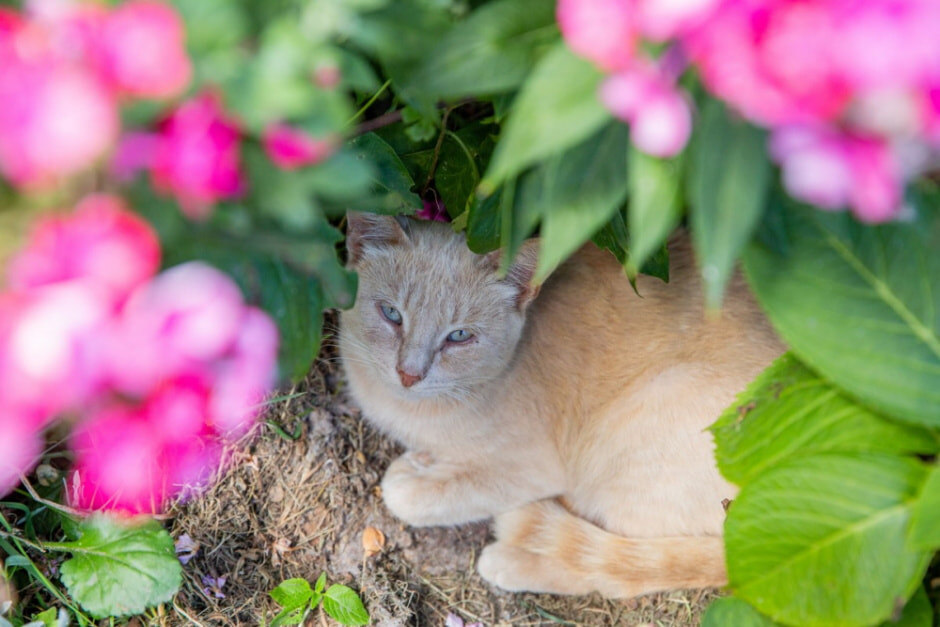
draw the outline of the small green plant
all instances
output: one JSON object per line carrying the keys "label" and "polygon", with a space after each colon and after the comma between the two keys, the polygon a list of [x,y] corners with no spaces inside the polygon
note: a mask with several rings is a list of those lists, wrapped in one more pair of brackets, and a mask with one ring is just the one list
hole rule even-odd
{"label": "small green plant", "polygon": [[312,588],[306,579],[296,578],[285,580],[270,592],[271,597],[283,608],[271,623],[271,627],[301,624],[312,611],[322,604],[322,608],[325,613],[343,625],[357,626],[370,624],[370,617],[357,592],[342,584],[334,584],[325,590],[326,574],[322,573]]}

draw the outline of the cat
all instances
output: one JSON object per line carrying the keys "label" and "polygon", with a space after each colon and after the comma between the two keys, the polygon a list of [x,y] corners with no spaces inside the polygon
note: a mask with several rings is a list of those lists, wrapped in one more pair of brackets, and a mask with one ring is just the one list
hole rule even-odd
{"label": "cat", "polygon": [[495,517],[495,542],[483,549],[476,567],[484,579],[506,590],[630,597],[661,590],[721,586],[726,582],[722,533],[724,505],[736,492],[716,471],[711,437],[705,430],[743,388],[785,350],[738,275],[730,281],[720,317],[705,316],[701,285],[686,235],[670,241],[670,283],[640,275],[634,291],[613,255],[588,244],[558,268],[541,287],[531,284],[538,257],[538,240],[527,240],[504,276],[499,273],[500,252],[477,256],[448,224],[350,212],[347,228],[348,265],[360,275],[355,307],[341,314],[340,352],[352,396],[370,422],[409,449],[389,466],[380,488],[391,513],[413,526],[452,525]]}

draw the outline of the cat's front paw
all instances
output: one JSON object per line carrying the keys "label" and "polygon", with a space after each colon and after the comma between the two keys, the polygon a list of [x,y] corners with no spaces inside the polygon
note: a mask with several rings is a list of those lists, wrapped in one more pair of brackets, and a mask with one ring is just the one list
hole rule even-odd
{"label": "cat's front paw", "polygon": [[381,483],[383,500],[388,508],[396,517],[413,526],[427,526],[447,524],[441,514],[442,498],[440,481],[432,477],[428,471],[432,459],[419,454],[407,453],[394,461],[389,467]]}

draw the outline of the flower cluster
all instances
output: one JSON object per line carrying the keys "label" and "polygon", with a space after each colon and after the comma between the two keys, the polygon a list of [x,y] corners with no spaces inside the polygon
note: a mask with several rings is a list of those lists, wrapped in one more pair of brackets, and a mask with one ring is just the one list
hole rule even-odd
{"label": "flower cluster", "polygon": [[[646,152],[666,156],[681,151],[689,135],[689,110],[674,84],[683,62],[694,63],[706,88],[752,122],[771,128],[771,155],[782,167],[785,186],[793,196],[825,208],[851,207],[862,221],[883,221],[896,215],[901,205],[904,182],[925,167],[930,154],[940,148],[940,4],[932,0],[685,0],[673,3],[648,0],[560,0],[557,20],[570,47],[611,74],[601,91],[601,98],[616,115],[632,123],[635,143]],[[668,43],[664,54],[655,62],[645,56],[639,44],[643,40]]]}
{"label": "flower cluster", "polygon": [[153,230],[112,195],[91,195],[70,214],[40,220],[25,247],[8,267],[8,290],[0,296],[0,460],[0,494],[6,493],[35,462],[42,448],[42,430],[60,415],[75,420],[70,442],[76,461],[69,483],[68,498],[75,507],[138,513],[159,511],[165,502],[204,484],[219,463],[223,441],[242,436],[253,423],[259,403],[271,388],[276,366],[277,330],[266,314],[245,304],[238,288],[226,275],[198,261],[176,266],[157,275],[161,251]]}
{"label": "flower cluster", "polygon": [[[240,162],[242,128],[224,109],[219,95],[207,89],[176,105],[171,104],[154,129],[120,131],[119,107],[140,99],[174,100],[184,95],[191,82],[193,67],[185,48],[183,24],[175,9],[157,0],[131,0],[111,9],[102,3],[73,0],[32,0],[25,14],[0,6],[0,170],[2,176],[23,190],[52,187],[70,176],[107,161],[110,175],[119,183],[128,181],[138,170],[148,170],[155,189],[176,198],[182,210],[191,218],[204,219],[217,201],[240,196],[248,186]],[[287,170],[322,162],[336,148],[334,139],[320,139],[282,123],[272,123],[264,133],[263,144],[271,161]]]}

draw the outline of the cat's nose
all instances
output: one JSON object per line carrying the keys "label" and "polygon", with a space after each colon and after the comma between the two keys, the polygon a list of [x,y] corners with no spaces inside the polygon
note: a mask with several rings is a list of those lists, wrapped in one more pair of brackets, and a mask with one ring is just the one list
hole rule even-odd
{"label": "cat's nose", "polygon": [[412,386],[423,379],[423,375],[417,375],[411,374],[404,370],[400,367],[398,367],[397,372],[400,378],[402,385],[407,388],[413,387]]}

